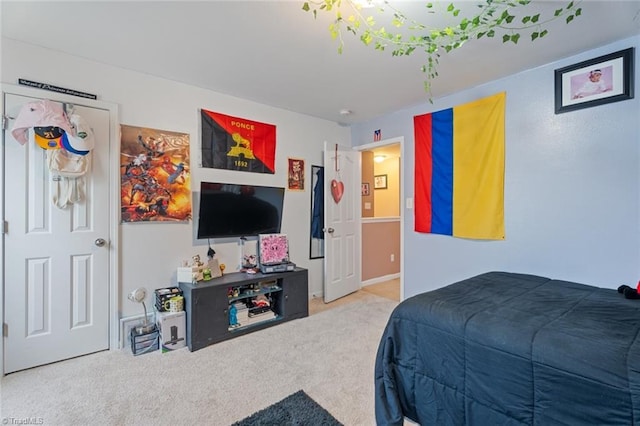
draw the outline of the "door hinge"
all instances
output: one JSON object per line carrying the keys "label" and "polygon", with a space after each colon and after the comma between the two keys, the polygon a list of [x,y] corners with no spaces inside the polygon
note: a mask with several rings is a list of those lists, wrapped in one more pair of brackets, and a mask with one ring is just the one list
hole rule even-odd
{"label": "door hinge", "polygon": [[3,220],[2,223],[1,229],[1,233],[4,234],[8,233],[8,222]]}
{"label": "door hinge", "polygon": [[7,323],[3,323],[3,337],[8,337],[8,325]]}
{"label": "door hinge", "polygon": [[2,130],[7,130],[8,122],[8,117],[5,115],[3,115],[2,118]]}

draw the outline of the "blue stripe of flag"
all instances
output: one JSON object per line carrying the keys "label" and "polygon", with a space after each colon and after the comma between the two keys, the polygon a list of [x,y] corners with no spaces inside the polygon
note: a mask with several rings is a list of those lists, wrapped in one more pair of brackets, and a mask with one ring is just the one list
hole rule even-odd
{"label": "blue stripe of flag", "polygon": [[453,121],[453,108],[432,113],[432,151],[433,159],[432,192],[432,223],[431,232],[434,233],[448,235],[453,235]]}

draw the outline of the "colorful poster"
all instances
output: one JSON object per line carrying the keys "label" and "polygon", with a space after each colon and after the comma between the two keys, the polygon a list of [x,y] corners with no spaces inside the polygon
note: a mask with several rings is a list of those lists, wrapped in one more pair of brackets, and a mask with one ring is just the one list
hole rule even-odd
{"label": "colorful poster", "polygon": [[201,114],[202,144],[202,167],[250,172],[275,174],[275,168],[276,126],[222,114],[202,109]]}
{"label": "colorful poster", "polygon": [[189,155],[190,143],[188,134],[125,125],[121,125],[121,148],[120,163],[121,185],[121,222],[150,222],[189,221],[192,216]]}
{"label": "colorful poster", "polygon": [[289,262],[289,257],[288,240],[286,234],[260,234],[258,240],[259,260],[262,265],[269,265],[285,263]]}
{"label": "colorful poster", "polygon": [[505,92],[449,109],[414,117],[416,169],[415,174],[415,231],[419,232],[449,235],[462,238],[500,240],[505,238],[504,224]]}

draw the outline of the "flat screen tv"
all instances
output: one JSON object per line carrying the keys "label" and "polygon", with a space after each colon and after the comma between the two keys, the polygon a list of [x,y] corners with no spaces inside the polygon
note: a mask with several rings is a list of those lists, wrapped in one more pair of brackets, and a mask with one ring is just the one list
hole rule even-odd
{"label": "flat screen tv", "polygon": [[270,233],[280,233],[284,198],[284,188],[278,187],[251,185],[244,185],[215,182],[201,182],[198,226],[197,235],[198,239],[210,238],[247,237]]}

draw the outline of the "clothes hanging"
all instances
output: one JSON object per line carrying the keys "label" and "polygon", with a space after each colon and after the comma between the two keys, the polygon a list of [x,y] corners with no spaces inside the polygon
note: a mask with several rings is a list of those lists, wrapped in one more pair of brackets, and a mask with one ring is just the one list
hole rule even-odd
{"label": "clothes hanging", "polygon": [[45,150],[46,154],[46,162],[52,181],[51,191],[53,204],[59,208],[63,209],[72,204],[84,200],[84,177],[90,169],[91,165],[90,153],[94,147],[94,135],[92,129],[84,119],[73,111],[73,106],[69,105],[70,111],[69,115],[62,104],[45,99],[25,103],[14,123],[10,134],[23,146],[27,141]]}
{"label": "clothes hanging", "polygon": [[15,121],[11,131],[12,136],[23,146],[29,139],[28,129],[35,127],[43,127],[53,126],[57,127],[73,135],[72,126],[61,104],[45,99],[27,103],[21,109]]}
{"label": "clothes hanging", "polygon": [[324,224],[324,168],[319,168],[316,174],[316,183],[313,190],[314,192],[314,197],[312,209],[311,238],[324,239],[324,234],[323,230]]}

